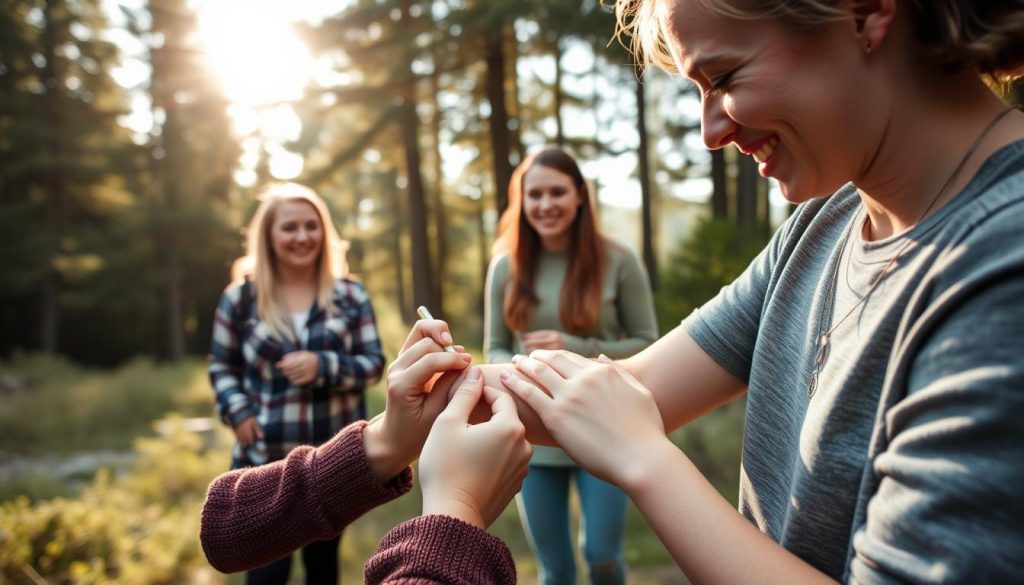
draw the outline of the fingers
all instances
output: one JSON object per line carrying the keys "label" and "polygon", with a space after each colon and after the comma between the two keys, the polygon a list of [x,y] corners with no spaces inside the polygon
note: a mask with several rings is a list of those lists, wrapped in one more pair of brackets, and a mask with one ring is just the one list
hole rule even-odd
{"label": "fingers", "polygon": [[590,361],[571,352],[563,351],[535,350],[528,356],[517,355],[513,357],[512,362],[518,371],[547,388],[568,378],[591,365]]}
{"label": "fingers", "polygon": [[444,352],[443,347],[431,338],[422,338],[403,350],[393,363],[393,367],[403,370],[419,367],[425,358],[431,368],[433,373],[454,369],[463,369],[471,360],[471,356],[462,349],[454,353]]}
{"label": "fingers", "polygon": [[470,367],[466,376],[453,395],[442,415],[454,418],[461,422],[468,422],[470,414],[479,401],[483,391],[483,376],[479,367]]}
{"label": "fingers", "polygon": [[452,345],[453,341],[447,322],[435,319],[431,320],[425,320],[421,319],[416,322],[406,339],[400,351],[404,351],[422,339],[432,339],[442,348],[448,345]]}
{"label": "fingers", "polygon": [[520,426],[522,426],[514,400],[508,394],[490,386],[483,386],[483,399],[490,405],[492,414],[491,421],[499,421],[514,422]]}
{"label": "fingers", "polygon": [[548,412],[547,406],[553,401],[553,398],[533,384],[519,377],[507,370],[503,370],[500,375],[501,383],[525,403],[543,419],[544,413]]}

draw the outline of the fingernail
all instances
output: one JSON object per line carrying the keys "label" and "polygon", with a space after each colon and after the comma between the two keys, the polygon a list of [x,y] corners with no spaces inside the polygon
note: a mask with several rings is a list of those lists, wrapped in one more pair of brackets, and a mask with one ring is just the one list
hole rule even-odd
{"label": "fingernail", "polygon": [[462,360],[467,362],[471,361],[472,357],[471,354],[467,353],[460,353],[459,355],[461,356]]}
{"label": "fingernail", "polygon": [[517,354],[513,356],[511,360],[514,365],[518,365],[518,363],[525,357],[521,354]]}
{"label": "fingernail", "polygon": [[446,344],[450,344],[454,341],[452,337],[448,331],[443,331],[441,334],[442,341]]}
{"label": "fingernail", "polygon": [[512,373],[508,370],[502,370],[499,375],[501,380],[508,380],[512,378]]}
{"label": "fingernail", "polygon": [[605,363],[609,363],[614,362],[604,354],[603,353],[598,356],[598,361]]}
{"label": "fingernail", "polygon": [[468,372],[467,377],[467,381],[475,381],[479,379],[481,375],[481,371],[479,367],[471,367]]}

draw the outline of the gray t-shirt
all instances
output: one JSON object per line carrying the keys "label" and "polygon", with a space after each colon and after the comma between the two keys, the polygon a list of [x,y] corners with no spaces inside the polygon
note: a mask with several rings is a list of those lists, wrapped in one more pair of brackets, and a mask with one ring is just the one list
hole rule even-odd
{"label": "gray t-shirt", "polygon": [[[1024,392],[1024,141],[1006,146],[988,159],[968,186],[949,203],[903,235],[868,243],[859,236],[864,214],[857,192],[850,184],[828,198],[802,204],[743,275],[683,322],[689,333],[711,357],[748,385],[739,510],[764,533],[832,577],[855,582],[1007,582],[1024,578]],[[854,309],[836,329],[812,396],[809,391],[820,336]],[[898,261],[862,304],[856,305],[874,277],[900,251]]]}

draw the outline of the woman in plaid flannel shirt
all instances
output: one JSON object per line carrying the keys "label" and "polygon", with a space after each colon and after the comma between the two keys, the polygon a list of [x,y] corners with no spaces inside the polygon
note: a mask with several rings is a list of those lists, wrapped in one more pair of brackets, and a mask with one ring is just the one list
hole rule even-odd
{"label": "woman in plaid flannel shirt", "polygon": [[[385,362],[369,296],[362,285],[348,277],[344,254],[346,244],[337,234],[324,201],[311,189],[292,183],[272,184],[262,195],[262,202],[249,224],[247,255],[235,263],[232,283],[224,290],[215,314],[209,370],[219,416],[235,430],[232,469],[281,460],[297,445],[321,445],[349,423],[365,419],[364,389],[379,380]],[[307,583],[337,583],[339,534],[335,539],[315,542],[302,549]],[[248,584],[287,583],[291,562],[290,556],[248,573]]]}

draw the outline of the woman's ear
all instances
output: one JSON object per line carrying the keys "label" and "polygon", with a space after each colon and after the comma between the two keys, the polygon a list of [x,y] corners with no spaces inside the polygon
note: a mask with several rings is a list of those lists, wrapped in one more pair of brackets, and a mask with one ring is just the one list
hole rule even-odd
{"label": "woman's ear", "polygon": [[856,26],[856,33],[865,52],[869,53],[878,48],[886,38],[892,27],[896,11],[896,0],[853,0],[852,9]]}

